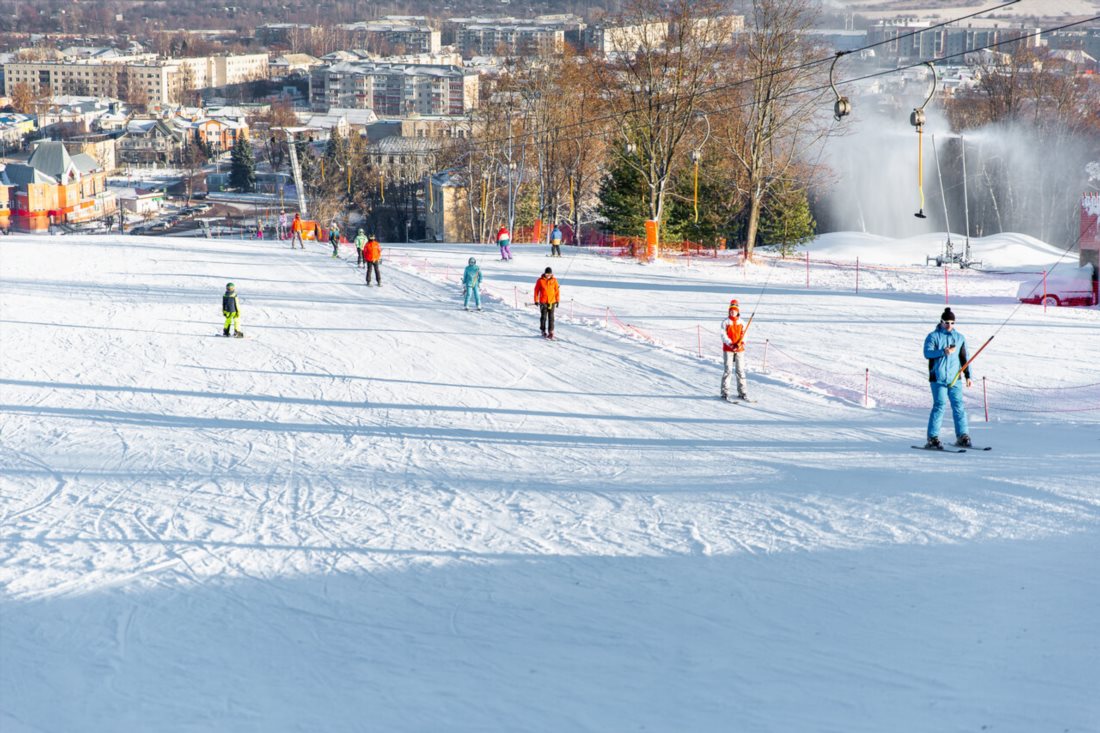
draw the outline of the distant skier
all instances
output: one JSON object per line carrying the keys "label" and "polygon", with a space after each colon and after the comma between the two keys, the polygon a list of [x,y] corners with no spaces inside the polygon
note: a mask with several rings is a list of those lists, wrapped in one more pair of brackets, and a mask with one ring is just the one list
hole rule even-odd
{"label": "distant skier", "polygon": [[239,328],[239,308],[236,291],[234,283],[228,282],[223,297],[223,315],[225,319],[223,333],[224,337],[229,337],[231,326],[236,337],[243,337],[243,333]]}
{"label": "distant skier", "polygon": [[333,259],[338,257],[338,247],[340,239],[340,230],[337,222],[333,220],[330,225],[329,234],[329,241],[333,248],[332,255]]}
{"label": "distant skier", "polygon": [[551,253],[551,257],[561,257],[561,245],[563,236],[559,227],[556,224],[550,235]]}
{"label": "distant skier", "polygon": [[512,260],[512,255],[510,251],[510,233],[506,226],[501,226],[497,233],[497,242],[501,255],[501,260]]}
{"label": "distant skier", "polygon": [[478,311],[482,310],[479,288],[482,278],[482,273],[474,257],[470,257],[467,266],[464,271],[462,280],[464,287],[464,304],[465,310],[470,311],[470,300],[472,299]]}
{"label": "distant skier", "polygon": [[285,210],[282,210],[278,218],[277,231],[277,237],[279,240],[283,240],[289,237],[288,228],[288,219]]}
{"label": "distant skier", "polygon": [[378,287],[382,286],[379,267],[381,259],[381,248],[380,244],[372,233],[364,246],[364,255],[366,262],[366,285],[370,287],[372,270],[373,270]]}
{"label": "distant skier", "polygon": [[724,367],[721,385],[721,397],[728,400],[733,379],[733,375],[736,374],[738,398],[748,402],[744,339],[745,333],[745,327],[739,320],[739,303],[737,299],[732,299],[729,304],[728,317],[722,322],[722,334]]}
{"label": "distant skier", "polygon": [[[928,423],[926,448],[942,449],[943,445],[938,437],[947,403],[951,404],[956,440],[955,445],[962,447],[971,447],[972,443],[968,431],[967,418],[962,389],[963,384],[959,381],[960,371],[968,361],[965,337],[955,329],[955,315],[950,308],[945,308],[936,329],[926,337],[923,347],[924,356],[928,361],[928,372],[933,400],[933,404]],[[972,385],[970,369],[967,365],[962,372],[966,388]]]}
{"label": "distant skier", "polygon": [[296,212],[291,223],[292,238],[291,241],[291,246],[292,250],[296,241],[300,248],[304,250],[304,245],[302,235],[304,224],[301,219],[300,213]]}
{"label": "distant skier", "polygon": [[364,254],[364,248],[369,238],[365,235],[364,230],[360,227],[354,241],[357,254],[357,267],[362,267],[365,261]]}
{"label": "distant skier", "polygon": [[542,275],[536,282],[534,290],[534,300],[540,309],[540,328],[543,336],[552,339],[554,338],[554,313],[560,301],[560,285],[553,275],[551,267],[547,267]]}

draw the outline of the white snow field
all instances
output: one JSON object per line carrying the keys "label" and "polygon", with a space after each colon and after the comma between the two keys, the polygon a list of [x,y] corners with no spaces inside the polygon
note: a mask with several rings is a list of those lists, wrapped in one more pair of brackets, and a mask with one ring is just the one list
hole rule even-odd
{"label": "white snow field", "polygon": [[[1058,249],[1017,236],[976,242],[991,272],[948,271],[949,299],[972,351],[996,334],[976,363],[968,401],[973,439],[992,452],[921,452],[930,401],[920,346],[944,309],[944,270],[908,266],[939,248],[940,236],[899,243],[835,234],[812,245],[809,289],[804,256],[740,267],[730,258],[640,264],[586,252],[548,260],[545,248],[517,244],[514,262],[498,262],[495,246],[385,245],[384,288],[367,288],[352,261],[265,240],[7,236],[0,247],[0,731],[27,731],[419,731],[1088,732],[1100,725],[1100,309],[1017,305],[1017,284],[1058,259]],[[721,402],[718,328],[732,296],[750,316],[750,406]],[[548,264],[563,284],[558,343],[540,338],[530,288]],[[456,280],[470,255],[485,267],[486,311],[462,311]],[[220,296],[227,280],[238,286],[246,340],[221,338]],[[848,258],[861,260],[859,294]]]}

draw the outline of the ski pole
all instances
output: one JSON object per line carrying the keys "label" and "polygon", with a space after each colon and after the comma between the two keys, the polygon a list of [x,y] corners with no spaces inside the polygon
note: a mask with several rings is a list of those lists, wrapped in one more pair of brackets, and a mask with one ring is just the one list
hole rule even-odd
{"label": "ski pole", "polygon": [[957,373],[948,386],[949,388],[953,387],[957,380],[980,354],[993,339],[996,334],[994,334],[979,348],[977,352],[966,361],[959,369]]}

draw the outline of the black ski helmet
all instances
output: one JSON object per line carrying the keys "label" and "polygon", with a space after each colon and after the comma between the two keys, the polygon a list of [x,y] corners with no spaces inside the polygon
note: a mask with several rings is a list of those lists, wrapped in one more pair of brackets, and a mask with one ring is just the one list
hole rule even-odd
{"label": "black ski helmet", "polygon": [[474,265],[476,264],[476,260],[474,257],[470,257],[468,261],[469,266],[470,265]]}

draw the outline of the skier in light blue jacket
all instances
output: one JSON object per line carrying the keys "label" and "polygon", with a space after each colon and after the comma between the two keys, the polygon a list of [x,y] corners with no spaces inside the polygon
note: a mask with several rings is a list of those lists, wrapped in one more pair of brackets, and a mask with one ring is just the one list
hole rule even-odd
{"label": "skier in light blue jacket", "polygon": [[941,316],[941,320],[934,331],[926,337],[923,348],[924,356],[928,361],[929,380],[933,398],[933,404],[928,423],[926,449],[943,449],[942,443],[938,436],[948,401],[951,405],[957,446],[969,448],[972,444],[968,432],[967,419],[960,377],[964,378],[966,388],[972,385],[965,337],[955,329],[955,314],[947,307]]}
{"label": "skier in light blue jacket", "polygon": [[469,311],[471,298],[478,311],[482,310],[479,288],[482,278],[481,270],[476,263],[476,258],[472,257],[468,259],[468,264],[464,271],[462,280],[464,287],[464,304],[465,310]]}

